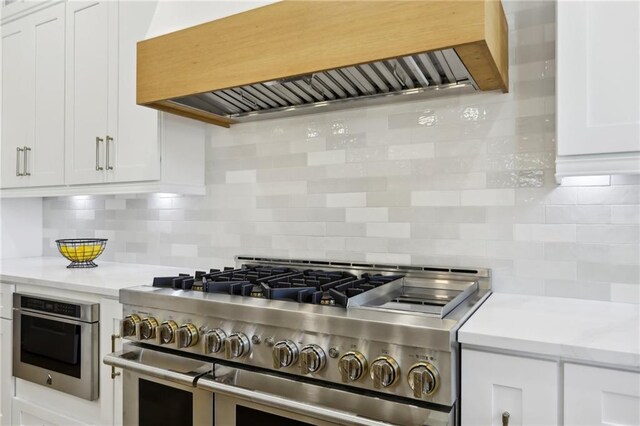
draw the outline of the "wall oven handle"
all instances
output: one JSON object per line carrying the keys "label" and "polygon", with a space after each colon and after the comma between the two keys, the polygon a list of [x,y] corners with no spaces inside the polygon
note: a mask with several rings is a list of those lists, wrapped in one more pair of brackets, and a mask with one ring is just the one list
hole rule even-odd
{"label": "wall oven handle", "polygon": [[341,424],[345,424],[363,426],[389,426],[389,423],[374,420],[365,418],[352,413],[297,401],[273,394],[248,389],[216,381],[207,377],[200,377],[197,381],[197,388],[246,400],[292,412],[303,414],[312,417]]}
{"label": "wall oven handle", "polygon": [[121,351],[105,355],[103,359],[104,363],[113,367],[131,371],[139,374],[173,382],[179,384],[193,387],[197,378],[210,372],[211,368],[207,371],[191,371],[187,373],[183,373],[176,371],[166,369],[143,363],[139,361],[138,353],[127,351]]}

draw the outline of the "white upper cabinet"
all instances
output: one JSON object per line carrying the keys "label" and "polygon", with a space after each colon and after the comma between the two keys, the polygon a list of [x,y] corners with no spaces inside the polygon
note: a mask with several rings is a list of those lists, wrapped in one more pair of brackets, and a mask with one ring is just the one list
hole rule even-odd
{"label": "white upper cabinet", "polygon": [[[4,197],[52,196],[80,194],[163,192],[204,194],[204,154],[205,126],[199,123],[186,124],[179,120],[162,119],[158,111],[136,105],[136,43],[147,38],[159,3],[155,1],[69,1],[30,2],[2,9],[2,107],[0,195]],[[12,14],[4,13],[11,8]]]}
{"label": "white upper cabinet", "polygon": [[109,142],[109,168],[107,175],[109,182],[124,182],[157,180],[161,179],[160,166],[160,143],[157,110],[136,105],[136,43],[144,39],[153,18],[157,3],[150,1],[124,1],[119,3],[118,16],[119,35],[118,44],[118,64],[119,74],[117,95],[118,99],[117,119],[118,125],[117,137]]}
{"label": "white upper cabinet", "polygon": [[557,169],[558,177],[575,175],[626,173],[640,173],[640,36],[640,1],[577,1],[559,0],[557,7],[557,129],[558,154]]}
{"label": "white upper cabinet", "polygon": [[2,188],[60,185],[64,183],[64,3],[58,3],[21,19],[2,26]]}
{"label": "white upper cabinet", "polygon": [[117,136],[117,41],[117,14],[118,2],[79,2],[72,1],[67,4],[67,72],[66,125],[67,129],[66,148],[66,184],[85,184],[106,182],[106,169],[111,166],[107,164],[107,148]]}

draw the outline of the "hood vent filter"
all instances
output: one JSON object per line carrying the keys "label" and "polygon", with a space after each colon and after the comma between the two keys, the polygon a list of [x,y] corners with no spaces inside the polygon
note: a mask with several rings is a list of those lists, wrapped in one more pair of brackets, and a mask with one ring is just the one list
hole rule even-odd
{"label": "hood vent filter", "polygon": [[465,89],[471,91],[477,88],[468,71],[453,49],[440,50],[393,59],[335,69],[321,72],[210,92],[174,99],[169,102],[227,117],[236,121],[247,121],[270,117],[279,112],[302,114],[316,108],[336,109],[350,106],[353,101],[366,99],[373,103],[393,100],[393,95],[399,100],[407,100],[405,96],[396,95],[437,95],[446,93],[450,89]]}

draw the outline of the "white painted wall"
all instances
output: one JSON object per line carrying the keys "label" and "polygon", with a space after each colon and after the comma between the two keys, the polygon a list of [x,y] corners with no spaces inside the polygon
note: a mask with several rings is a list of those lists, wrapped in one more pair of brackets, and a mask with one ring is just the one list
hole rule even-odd
{"label": "white painted wall", "polygon": [[197,25],[269,4],[276,2],[273,0],[262,1],[240,0],[232,1],[216,0],[200,1],[178,0],[160,0],[157,7],[153,20],[146,38],[151,38]]}
{"label": "white painted wall", "polygon": [[23,198],[21,199],[0,199],[0,259],[5,258],[11,258],[37,256],[42,255],[42,243],[43,233],[42,229],[43,219],[43,198]]}

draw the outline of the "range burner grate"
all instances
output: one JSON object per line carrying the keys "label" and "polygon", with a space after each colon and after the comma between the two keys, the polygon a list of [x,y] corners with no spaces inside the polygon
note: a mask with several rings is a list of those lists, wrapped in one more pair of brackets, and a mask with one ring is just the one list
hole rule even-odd
{"label": "range burner grate", "polygon": [[403,275],[388,275],[364,273],[359,276],[345,271],[333,271],[310,269],[303,270],[285,267],[257,266],[239,268],[211,269],[208,273],[197,270],[194,276],[182,275],[175,277],[159,277],[154,279],[153,286],[213,293],[223,293],[233,295],[325,305],[335,305],[347,307],[349,298],[356,296],[403,277]]}

